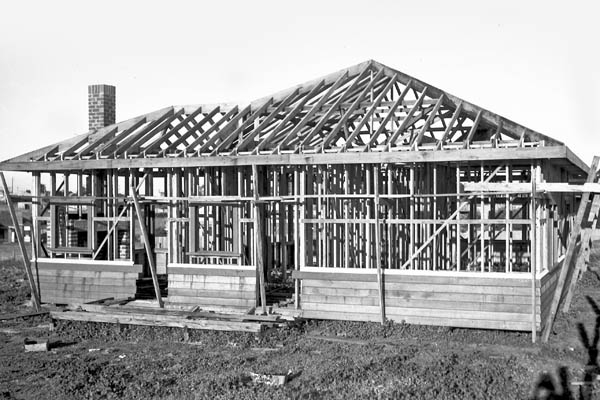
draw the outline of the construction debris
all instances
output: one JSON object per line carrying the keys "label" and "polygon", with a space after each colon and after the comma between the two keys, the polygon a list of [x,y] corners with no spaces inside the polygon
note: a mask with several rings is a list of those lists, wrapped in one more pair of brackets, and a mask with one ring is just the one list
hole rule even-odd
{"label": "construction debris", "polygon": [[38,341],[36,340],[25,338],[24,340],[24,344],[25,352],[38,352],[42,351],[44,352],[49,350],[49,345],[47,340]]}
{"label": "construction debris", "polygon": [[287,374],[282,375],[274,374],[262,374],[250,373],[250,376],[253,382],[263,384],[274,386],[278,386],[286,384],[290,375],[293,373],[290,369]]}

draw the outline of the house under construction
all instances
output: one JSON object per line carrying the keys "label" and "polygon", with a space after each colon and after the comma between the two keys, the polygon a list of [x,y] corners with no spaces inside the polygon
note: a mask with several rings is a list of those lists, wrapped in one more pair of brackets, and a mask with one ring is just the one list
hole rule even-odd
{"label": "house under construction", "polygon": [[547,322],[556,282],[579,202],[578,193],[546,189],[585,179],[590,169],[562,143],[377,62],[368,61],[244,105],[212,104],[173,106],[122,122],[114,123],[114,88],[106,85],[90,86],[90,132],[0,163],[0,170],[32,172],[33,269],[42,303],[82,303],[109,297],[120,298],[135,297],[144,281],[169,293],[158,301],[174,307],[199,306],[204,309],[248,310],[266,306],[287,296],[288,309],[305,318],[371,321],[390,320],[424,324],[539,332]]}

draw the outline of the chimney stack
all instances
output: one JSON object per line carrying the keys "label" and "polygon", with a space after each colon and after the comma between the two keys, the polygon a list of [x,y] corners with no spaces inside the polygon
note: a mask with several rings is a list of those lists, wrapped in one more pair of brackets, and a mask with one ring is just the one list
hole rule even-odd
{"label": "chimney stack", "polygon": [[95,130],[116,123],[116,90],[114,86],[102,84],[88,85],[88,103],[89,125],[89,130]]}

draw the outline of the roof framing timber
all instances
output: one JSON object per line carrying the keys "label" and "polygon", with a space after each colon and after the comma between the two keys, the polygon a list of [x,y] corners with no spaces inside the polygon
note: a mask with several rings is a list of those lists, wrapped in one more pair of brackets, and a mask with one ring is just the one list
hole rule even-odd
{"label": "roof framing timber", "polygon": [[139,167],[223,165],[283,162],[306,163],[333,163],[332,155],[345,162],[397,162],[443,160],[458,161],[477,153],[477,159],[497,159],[499,153],[506,159],[517,159],[526,154],[538,158],[553,158],[552,154],[560,154],[578,168],[588,168],[560,142],[518,124],[382,64],[371,60],[255,101],[244,107],[228,104],[218,104],[169,107],[63,141],[0,163],[0,169],[11,170],[134,168]]}

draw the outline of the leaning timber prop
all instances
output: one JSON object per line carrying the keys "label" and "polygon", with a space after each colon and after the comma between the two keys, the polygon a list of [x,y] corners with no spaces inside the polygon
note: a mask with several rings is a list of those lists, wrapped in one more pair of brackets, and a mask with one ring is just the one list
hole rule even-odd
{"label": "leaning timber prop", "polygon": [[136,188],[132,181],[132,183],[130,186],[130,190],[131,196],[133,200],[139,224],[143,238],[147,257],[149,262],[152,278],[154,288],[159,307],[164,309],[164,304],[161,296],[156,269],[155,260],[152,251],[148,234],[145,223],[144,223]]}
{"label": "leaning timber prop", "polygon": [[41,303],[39,293],[35,283],[34,277],[32,272],[29,258],[26,250],[23,236],[10,194],[9,193],[5,178],[3,172],[0,172],[0,177],[6,201],[14,228],[20,249],[23,262],[26,272],[32,295],[33,304],[36,311],[41,311]]}
{"label": "leaning timber prop", "polygon": [[[587,213],[589,220],[593,220],[597,217],[586,212],[593,195],[592,205],[589,211],[593,211],[597,214],[600,203],[600,193],[593,194],[588,191],[582,193],[582,197],[574,224],[571,232],[566,254],[561,267],[560,273],[550,307],[549,316],[542,333],[542,341],[547,342],[554,323],[555,318],[561,302],[564,298],[564,309],[568,310],[574,288],[577,281],[583,259],[580,255],[589,241],[591,234],[591,228],[582,229],[582,224]],[[594,156],[590,170],[586,183],[598,183],[598,169],[600,161],[600,157]],[[575,264],[572,260],[576,260]]]}

